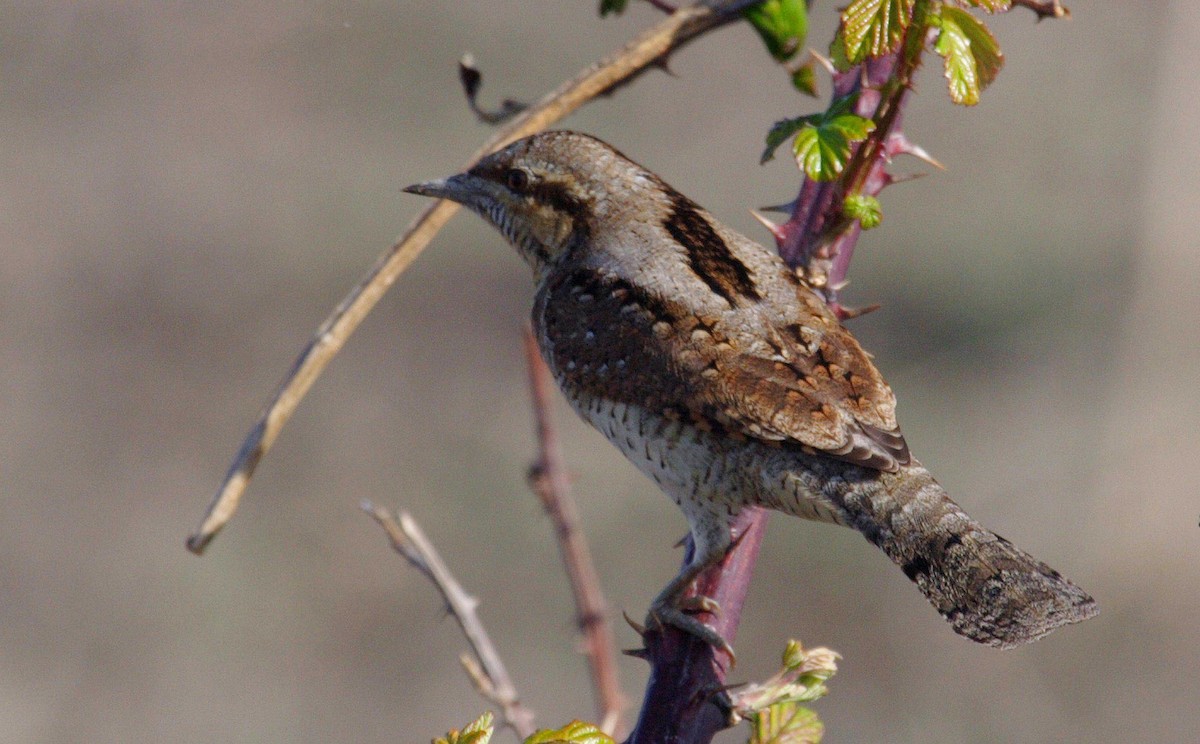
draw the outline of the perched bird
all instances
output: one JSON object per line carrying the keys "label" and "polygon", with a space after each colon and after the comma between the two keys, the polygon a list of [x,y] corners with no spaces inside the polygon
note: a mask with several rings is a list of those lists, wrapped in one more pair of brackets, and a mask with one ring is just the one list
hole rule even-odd
{"label": "perched bird", "polygon": [[536,286],[532,321],[542,354],[570,404],[678,504],[688,520],[694,544],[693,559],[652,603],[648,622],[667,622],[728,650],[719,633],[686,611],[696,605],[682,601],[692,582],[707,567],[720,560],[731,545],[730,517],[746,506],[760,505],[796,516],[853,527],[884,551],[960,634],[986,645],[1008,648],[1039,638],[1057,627],[1095,615],[1095,600],[1055,571],[969,518],[911,454],[895,419],[895,396],[863,349],[822,300],[776,253],[729,229],[661,179],[598,139],[574,132],[549,131],[516,142],[456,176],[407,187],[408,192],[458,201],[494,224],[532,268]]}

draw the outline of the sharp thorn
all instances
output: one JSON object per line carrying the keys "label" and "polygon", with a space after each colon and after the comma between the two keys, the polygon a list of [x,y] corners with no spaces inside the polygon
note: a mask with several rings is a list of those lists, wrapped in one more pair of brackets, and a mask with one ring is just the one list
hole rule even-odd
{"label": "sharp thorn", "polygon": [[795,206],[795,201],[794,201],[783,204],[770,206],[763,206],[758,208],[759,211],[781,213],[790,215],[793,211]]}
{"label": "sharp thorn", "polygon": [[912,156],[929,164],[941,170],[945,170],[945,166],[928,153],[924,148],[912,142],[902,133],[895,133],[889,139],[888,145],[885,149],[889,155],[903,154]]}
{"label": "sharp thorn", "polygon": [[832,75],[836,73],[836,68],[831,60],[816,51],[817,50],[810,49],[808,53],[812,59],[816,60],[820,64],[826,69],[828,73]]}
{"label": "sharp thorn", "polygon": [[889,174],[889,185],[891,185],[921,179],[929,174],[923,173],[912,173],[899,176]]}
{"label": "sharp thorn", "polygon": [[782,244],[786,237],[786,232],[778,225],[760,213],[754,210],[749,210],[751,215],[771,233],[777,244]]}
{"label": "sharp thorn", "polygon": [[627,613],[623,611],[622,614],[625,620],[640,637],[644,637],[646,633],[646,628],[632,619]]}
{"label": "sharp thorn", "polygon": [[881,308],[880,304],[876,303],[859,308],[851,308],[843,306],[839,306],[839,315],[844,319],[850,319],[862,316],[875,311]]}

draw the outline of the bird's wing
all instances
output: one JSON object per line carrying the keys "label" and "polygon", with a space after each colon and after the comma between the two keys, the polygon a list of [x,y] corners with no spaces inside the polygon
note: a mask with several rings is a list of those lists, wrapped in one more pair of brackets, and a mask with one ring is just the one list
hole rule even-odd
{"label": "bird's wing", "polygon": [[649,408],[736,436],[808,448],[869,468],[892,471],[909,462],[909,450],[895,422],[895,396],[851,334],[832,315],[818,297],[798,283],[794,323],[772,323],[752,312],[738,317],[752,324],[733,333],[720,317],[702,318],[680,304],[598,269],[584,267],[549,280],[541,289],[533,313],[547,360],[564,383],[590,395]]}

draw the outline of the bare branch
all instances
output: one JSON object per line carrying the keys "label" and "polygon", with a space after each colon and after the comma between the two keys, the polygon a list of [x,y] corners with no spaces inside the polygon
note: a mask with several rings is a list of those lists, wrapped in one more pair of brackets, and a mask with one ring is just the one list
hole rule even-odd
{"label": "bare branch", "polygon": [[527,326],[523,335],[539,449],[538,458],[531,469],[529,480],[531,488],[541,501],[554,526],[562,560],[566,569],[576,608],[579,626],[584,636],[584,648],[591,670],[593,687],[597,700],[602,729],[611,735],[617,729],[626,700],[621,691],[616,666],[616,645],[607,609],[585,536],[581,529],[556,429],[550,412],[552,383],[549,371],[540,355],[531,329]]}
{"label": "bare branch", "polygon": [[465,655],[462,662],[480,694],[501,708],[503,720],[514,729],[523,740],[535,731],[532,712],[523,706],[504,664],[476,613],[478,600],[465,592],[414,519],[405,512],[400,512],[398,522],[387,510],[364,501],[362,507],[385,531],[393,548],[431,581],[438,590],[474,652],[475,660]]}
{"label": "bare branch", "polygon": [[1070,11],[1066,8],[1057,0],[1013,0],[1013,6],[1023,6],[1033,11],[1038,17],[1039,21],[1045,18],[1065,18],[1070,16]]}
{"label": "bare branch", "polygon": [[647,3],[665,13],[672,13],[676,12],[677,8],[673,3],[667,2],[664,0],[646,0]]}
{"label": "bare branch", "polygon": [[[376,263],[325,320],[294,363],[244,441],[199,527],[187,540],[188,549],[199,555],[232,517],[255,469],[316,379],[395,280],[404,272],[459,207],[442,199],[425,208],[394,245],[379,258]],[[681,9],[629,42],[626,46],[581,72],[496,132],[472,157],[469,164],[513,141],[546,128],[594,98],[632,80],[650,68],[662,64],[669,54],[705,33],[739,19],[739,12],[754,0],[726,0],[722,2],[700,3]]]}

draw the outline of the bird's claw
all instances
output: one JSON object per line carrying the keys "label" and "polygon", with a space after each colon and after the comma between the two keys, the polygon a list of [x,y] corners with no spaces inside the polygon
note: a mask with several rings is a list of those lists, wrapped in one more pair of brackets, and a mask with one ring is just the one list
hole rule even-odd
{"label": "bird's claw", "polygon": [[647,618],[647,625],[670,625],[698,638],[716,649],[725,653],[730,660],[730,668],[736,665],[736,654],[733,648],[715,628],[701,621],[685,610],[709,612],[715,614],[719,613],[719,605],[710,598],[698,596],[680,602],[681,607],[665,603],[652,606]]}

